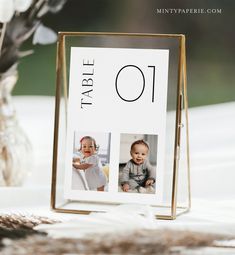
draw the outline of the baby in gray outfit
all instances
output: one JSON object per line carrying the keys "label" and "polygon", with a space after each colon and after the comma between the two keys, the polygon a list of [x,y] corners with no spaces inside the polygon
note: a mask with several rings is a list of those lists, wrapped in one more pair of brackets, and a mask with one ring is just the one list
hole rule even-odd
{"label": "baby in gray outfit", "polygon": [[154,193],[154,190],[153,185],[155,182],[155,169],[149,162],[147,158],[148,156],[149,151],[149,147],[147,143],[143,140],[136,140],[131,146],[130,155],[131,153],[131,158],[127,163],[123,169],[123,172],[120,178],[120,182],[122,187],[123,192],[133,191],[133,190],[140,193]]}

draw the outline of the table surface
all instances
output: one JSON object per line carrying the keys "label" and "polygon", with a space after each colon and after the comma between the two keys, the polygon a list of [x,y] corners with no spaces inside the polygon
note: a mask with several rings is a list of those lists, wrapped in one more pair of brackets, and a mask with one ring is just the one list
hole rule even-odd
{"label": "table surface", "polygon": [[[175,228],[201,229],[199,230],[208,229],[210,225],[210,230],[214,232],[235,234],[235,184],[234,186],[235,175],[235,102],[192,108],[189,109],[190,150],[191,162],[192,198],[192,208],[190,213],[180,216],[174,221],[159,221],[159,225]],[[34,170],[26,181],[23,187],[4,187],[0,188],[0,213],[13,213],[18,212],[26,214],[32,214],[48,216],[57,219],[69,219],[83,216],[68,214],[60,214],[52,212],[49,208],[50,200],[50,187],[53,144],[54,112],[54,97],[26,96],[16,96],[14,101],[20,123],[32,142],[34,154]]]}

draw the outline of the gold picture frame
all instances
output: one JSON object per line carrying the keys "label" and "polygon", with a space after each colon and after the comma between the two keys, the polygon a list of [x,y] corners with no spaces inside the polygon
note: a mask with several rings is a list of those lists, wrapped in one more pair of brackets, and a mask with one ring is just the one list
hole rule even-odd
{"label": "gold picture frame", "polygon": [[[168,90],[167,101],[171,94],[174,110],[170,111],[171,119],[173,115],[170,127],[172,137],[171,141],[172,157],[168,173],[171,178],[164,178],[169,185],[166,193],[169,193],[165,203],[160,204],[155,207],[160,209],[156,214],[157,219],[174,219],[179,215],[188,212],[191,206],[190,181],[189,137],[188,120],[187,78],[186,73],[186,59],[185,36],[181,34],[155,34],[123,33],[64,32],[60,32],[58,37],[57,50],[56,75],[56,89],[55,112],[54,137],[52,175],[51,190],[51,209],[57,212],[87,214],[93,211],[99,211],[99,209],[95,209],[90,205],[101,204],[95,202],[83,205],[79,201],[75,201],[70,199],[63,199],[63,184],[64,168],[64,140],[66,135],[67,117],[68,93],[69,62],[68,59],[70,47],[80,45],[80,40],[82,40],[82,46],[95,47],[98,41],[99,47],[130,47],[147,49],[152,48],[168,48],[172,47],[172,52],[176,52],[170,65],[175,70],[172,76],[172,86],[173,90]],[[183,175],[183,186],[181,182],[180,188],[184,187],[183,193],[184,201],[178,201],[179,179]],[[111,206],[112,202],[104,205],[104,208]],[[180,154],[185,156],[180,158]],[[163,212],[159,212],[161,208]]]}

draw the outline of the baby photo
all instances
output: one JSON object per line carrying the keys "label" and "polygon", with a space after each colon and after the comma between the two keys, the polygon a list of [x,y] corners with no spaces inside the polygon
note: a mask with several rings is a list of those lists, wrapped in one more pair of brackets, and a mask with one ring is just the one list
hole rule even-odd
{"label": "baby photo", "polygon": [[71,161],[72,171],[72,189],[75,190],[108,191],[109,173],[110,147],[111,133],[88,133],[78,132],[74,131],[73,156]]}
{"label": "baby photo", "polygon": [[157,135],[137,134],[121,134],[120,145],[119,171],[119,192],[125,192],[149,194],[155,194],[156,186],[156,175],[157,153]]}

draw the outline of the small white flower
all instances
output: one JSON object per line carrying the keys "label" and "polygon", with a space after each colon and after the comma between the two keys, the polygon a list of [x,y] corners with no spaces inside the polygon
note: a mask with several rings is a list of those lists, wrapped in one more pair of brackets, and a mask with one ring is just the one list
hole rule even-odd
{"label": "small white flower", "polygon": [[0,22],[2,23],[9,22],[13,16],[15,12],[16,11],[21,12],[25,12],[30,6],[32,2],[32,0],[0,0]]}
{"label": "small white flower", "polygon": [[25,12],[30,6],[32,2],[32,0],[14,0],[14,7],[16,11],[21,12]]}
{"label": "small white flower", "polygon": [[57,34],[51,29],[47,27],[46,27],[41,24],[42,25],[39,25],[34,34],[33,39],[33,44],[37,44],[38,43],[43,45],[50,44],[56,42],[57,38]]}
{"label": "small white flower", "polygon": [[13,0],[0,0],[0,22],[2,23],[9,22],[11,19],[13,15],[15,10],[14,9],[14,4]]}

